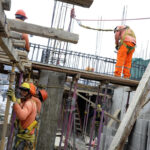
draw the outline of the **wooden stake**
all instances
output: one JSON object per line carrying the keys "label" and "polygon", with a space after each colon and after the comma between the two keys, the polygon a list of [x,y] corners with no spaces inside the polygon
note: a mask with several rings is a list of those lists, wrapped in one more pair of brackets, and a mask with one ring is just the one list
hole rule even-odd
{"label": "wooden stake", "polygon": [[[4,125],[3,123],[2,137],[0,146],[0,150],[4,150],[5,148],[5,138],[7,130],[8,119],[10,106],[10,100],[8,96],[7,99],[7,100],[5,112]],[[10,75],[9,88],[13,88],[12,87],[15,77],[15,65],[13,62],[11,73]]]}

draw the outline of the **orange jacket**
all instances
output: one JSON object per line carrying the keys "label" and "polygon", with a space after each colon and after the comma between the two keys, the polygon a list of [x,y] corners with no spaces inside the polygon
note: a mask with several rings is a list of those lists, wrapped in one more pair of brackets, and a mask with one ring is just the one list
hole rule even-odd
{"label": "orange jacket", "polygon": [[30,99],[28,99],[20,104],[16,103],[15,103],[13,107],[17,117],[20,120],[21,126],[24,130],[25,129],[35,120],[37,113],[40,113],[41,107],[41,103],[39,99],[32,96]]}
{"label": "orange jacket", "polygon": [[[134,32],[133,33],[132,29],[128,28],[126,29],[125,30],[126,26],[118,26],[117,29],[118,30],[120,31],[116,31],[115,34],[115,44],[118,45],[119,45],[119,40],[126,41],[127,42],[131,42],[135,44],[136,46],[136,38]],[[120,30],[121,29],[123,30]]]}

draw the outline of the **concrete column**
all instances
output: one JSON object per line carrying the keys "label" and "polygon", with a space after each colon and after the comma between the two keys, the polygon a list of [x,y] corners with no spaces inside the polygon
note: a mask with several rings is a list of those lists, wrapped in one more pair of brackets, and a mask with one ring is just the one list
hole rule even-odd
{"label": "concrete column", "polygon": [[41,71],[39,83],[47,86],[48,97],[47,101],[46,101],[42,104],[43,106],[41,114],[41,120],[37,143],[36,150],[53,150],[54,148],[54,144],[57,127],[59,116],[63,93],[64,89],[63,89],[65,81],[66,74],[49,71],[43,70],[45,71]]}

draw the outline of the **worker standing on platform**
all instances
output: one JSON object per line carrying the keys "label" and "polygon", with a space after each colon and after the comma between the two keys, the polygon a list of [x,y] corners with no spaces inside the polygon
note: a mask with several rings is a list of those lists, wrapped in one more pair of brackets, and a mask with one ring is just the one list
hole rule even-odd
{"label": "worker standing on platform", "polygon": [[116,49],[118,50],[117,57],[117,61],[116,63],[114,75],[118,77],[121,77],[122,69],[123,68],[124,79],[125,78],[130,78],[131,75],[130,72],[132,61],[132,57],[135,50],[136,42],[136,37],[132,29],[128,26],[117,26],[114,30],[115,35],[115,39]]}
{"label": "worker standing on platform", "polygon": [[17,128],[17,132],[15,142],[15,146],[14,144],[13,150],[24,150],[25,148],[28,150],[33,150],[33,145],[35,141],[35,136],[34,132],[36,127],[37,127],[37,123],[36,118],[38,113],[40,113],[41,105],[41,103],[39,99],[33,96],[34,95],[36,94],[36,89],[34,85],[26,82],[25,82],[21,85],[20,89],[21,101],[19,102],[16,98],[13,90],[11,89],[8,90],[7,94],[14,103],[14,104],[13,108],[16,114],[18,121]]}
{"label": "worker standing on platform", "polygon": [[[24,21],[27,19],[26,13],[22,10],[21,9],[19,10],[15,13],[15,17],[17,20]],[[25,49],[28,53],[30,49],[29,40],[28,34],[22,33],[22,39],[25,40],[26,44],[25,45]]]}

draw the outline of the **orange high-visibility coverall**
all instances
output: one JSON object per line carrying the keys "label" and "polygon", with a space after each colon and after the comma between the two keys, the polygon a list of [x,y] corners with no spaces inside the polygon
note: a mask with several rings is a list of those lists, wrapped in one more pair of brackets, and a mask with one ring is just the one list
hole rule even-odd
{"label": "orange high-visibility coverall", "polygon": [[[118,26],[117,29],[118,31],[115,32],[115,40],[116,46],[119,46],[119,48],[117,56],[117,62],[116,62],[114,75],[120,77],[121,77],[122,69],[123,68],[124,79],[125,78],[130,78],[131,75],[130,72],[132,60],[132,57],[135,50],[136,40],[136,38],[133,31],[128,27],[127,29],[126,26]],[[120,40],[120,44],[119,42]]]}
{"label": "orange high-visibility coverall", "polygon": [[[32,96],[31,98],[26,100],[26,101],[21,102],[21,104],[15,103],[13,107],[17,117],[20,120],[21,126],[24,130],[25,129],[35,120],[37,113],[40,113],[41,107],[41,103],[39,99]],[[32,134],[34,133],[33,131]]]}

